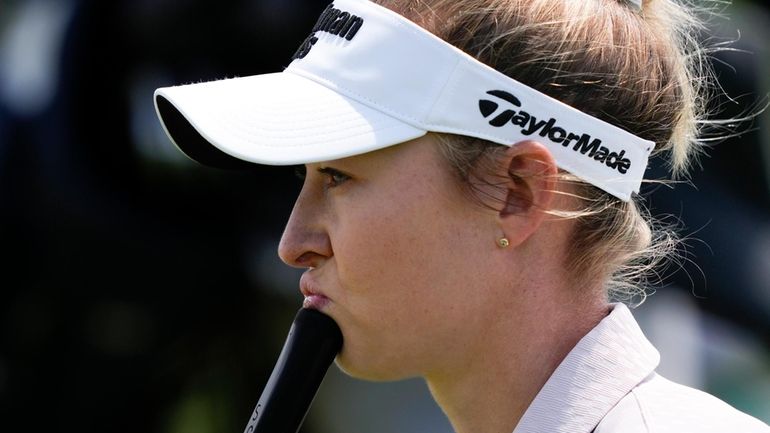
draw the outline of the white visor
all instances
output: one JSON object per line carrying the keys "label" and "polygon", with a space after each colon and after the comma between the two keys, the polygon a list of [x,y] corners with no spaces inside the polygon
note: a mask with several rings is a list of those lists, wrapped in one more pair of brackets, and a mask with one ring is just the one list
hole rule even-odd
{"label": "white visor", "polygon": [[429,131],[456,134],[474,137],[509,146],[524,140],[536,140],[549,147],[559,167],[627,202],[639,189],[654,143],[584,113],[527,86],[487,66],[396,13],[366,0],[337,0],[326,8],[310,35],[295,54],[293,61],[283,72],[157,89],[154,103],[164,129],[175,144],[190,157],[205,164],[227,167],[248,163],[290,165],[333,160],[376,150],[423,136]]}

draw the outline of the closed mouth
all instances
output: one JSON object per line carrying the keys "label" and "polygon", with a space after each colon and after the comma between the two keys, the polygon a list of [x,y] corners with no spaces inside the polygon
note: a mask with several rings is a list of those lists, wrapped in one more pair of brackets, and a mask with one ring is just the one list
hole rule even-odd
{"label": "closed mouth", "polygon": [[300,291],[304,297],[303,304],[303,308],[320,309],[324,306],[329,303],[330,299],[318,288],[318,286],[309,274],[309,270],[302,274],[300,281]]}

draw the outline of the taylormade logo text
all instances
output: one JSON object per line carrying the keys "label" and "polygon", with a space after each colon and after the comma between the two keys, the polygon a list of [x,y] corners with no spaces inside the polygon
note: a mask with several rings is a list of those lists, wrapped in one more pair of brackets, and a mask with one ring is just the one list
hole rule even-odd
{"label": "taylormade logo text", "polygon": [[329,4],[322,13],[312,30],[311,34],[305,39],[293,56],[291,60],[304,58],[310,51],[317,41],[316,32],[321,31],[343,38],[349,41],[353,39],[364,23],[364,19],[345,11],[334,8],[334,4]]}
{"label": "taylormade logo text", "polygon": [[[558,125],[556,118],[543,119],[539,120],[534,116],[523,110],[514,110],[513,107],[521,107],[521,103],[518,98],[508,92],[500,90],[491,90],[486,93],[509,103],[512,107],[504,110],[489,120],[489,124],[495,127],[502,127],[509,123],[521,127],[521,133],[527,137],[536,133],[554,143],[560,144],[564,147],[571,146],[572,150],[588,157],[617,171],[621,174],[626,174],[631,165],[631,161],[625,157],[625,149],[618,152],[610,152],[608,148],[601,145],[601,140],[593,137],[586,133],[568,131]],[[500,104],[494,101],[482,98],[479,102],[479,109],[484,118],[488,118],[497,112]]]}

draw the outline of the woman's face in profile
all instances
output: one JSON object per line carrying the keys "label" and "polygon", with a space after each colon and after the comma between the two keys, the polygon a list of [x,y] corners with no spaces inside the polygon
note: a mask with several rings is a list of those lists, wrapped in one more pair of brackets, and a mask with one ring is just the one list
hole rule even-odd
{"label": "woman's face in profile", "polygon": [[280,243],[279,254],[288,265],[308,268],[299,283],[306,298],[305,306],[319,309],[336,320],[343,332],[345,343],[337,361],[350,375],[372,379],[392,379],[426,374],[452,351],[466,350],[470,321],[479,320],[488,295],[485,266],[489,266],[482,252],[494,250],[494,241],[500,234],[494,220],[495,214],[470,200],[440,154],[434,136],[429,136],[363,155],[322,163],[307,164],[304,183]]}

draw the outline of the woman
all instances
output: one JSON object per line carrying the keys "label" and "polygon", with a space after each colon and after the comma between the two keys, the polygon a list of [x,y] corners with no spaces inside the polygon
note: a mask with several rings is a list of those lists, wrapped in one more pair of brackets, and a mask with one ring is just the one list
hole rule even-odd
{"label": "woman", "polygon": [[307,269],[300,281],[305,307],[317,309],[337,320],[346,341],[336,363],[350,375],[377,381],[422,376],[457,432],[767,432],[767,426],[708,395],[667,381],[655,373],[659,354],[644,337],[626,307],[607,300],[634,291],[635,278],[670,245],[667,235],[654,233],[635,201],[652,150],[667,156],[675,173],[684,172],[694,148],[705,76],[693,35],[699,24],[687,9],[671,1],[469,0],[337,1],[327,7],[285,72],[161,89],[156,92],[157,111],[171,139],[192,158],[221,168],[255,164],[304,165],[305,181],[280,243],[279,255],[289,265]]}

